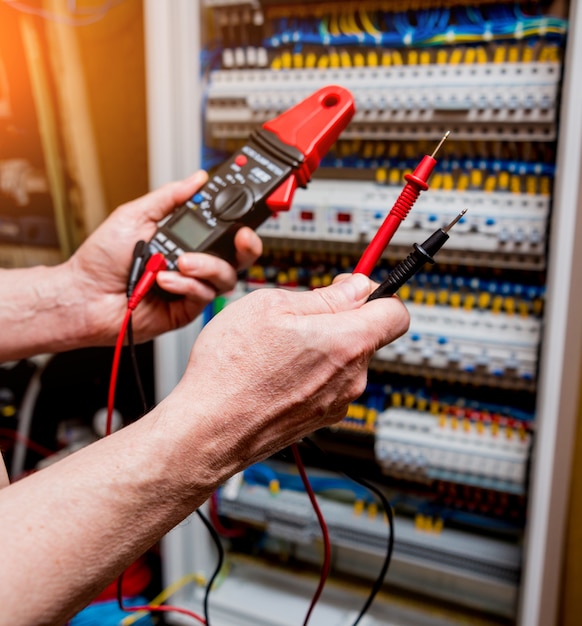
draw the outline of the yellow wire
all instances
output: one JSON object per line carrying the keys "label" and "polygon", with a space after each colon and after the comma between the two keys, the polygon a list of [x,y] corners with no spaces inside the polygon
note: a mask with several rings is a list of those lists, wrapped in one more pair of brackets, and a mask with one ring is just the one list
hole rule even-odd
{"label": "yellow wire", "polygon": [[348,18],[348,22],[349,22],[351,26],[352,34],[359,36],[364,34],[357,24],[356,15],[356,14],[355,10],[353,10],[349,13]]}
{"label": "yellow wire", "polygon": [[338,37],[341,33],[339,28],[337,12],[333,11],[328,28],[330,35],[334,37]]}
{"label": "yellow wire", "polygon": [[476,54],[477,62],[480,63],[487,63],[488,59],[487,52],[485,48],[481,46],[479,46],[476,50]]}
{"label": "yellow wire", "polygon": [[378,55],[376,51],[374,50],[369,50],[367,56],[367,65],[371,67],[377,67],[379,62]]}
{"label": "yellow wire", "polygon": [[355,52],[354,55],[353,59],[353,63],[354,67],[365,67],[366,65],[366,60],[363,53],[359,52]]}
{"label": "yellow wire", "polygon": [[420,52],[420,57],[419,61],[421,65],[430,65],[431,61],[431,55],[429,51],[425,50],[424,50]]}
{"label": "yellow wire", "polygon": [[463,49],[459,48],[455,48],[452,52],[449,59],[449,63],[452,65],[456,65],[460,63],[461,63],[463,56]]}
{"label": "yellow wire", "polygon": [[[190,573],[185,575],[170,585],[165,589],[149,603],[150,606],[155,607],[159,606],[180,589],[193,581],[199,585],[204,585],[206,582],[205,578],[200,574]],[[148,614],[148,611],[138,611],[124,618],[121,622],[122,626],[129,626]]]}
{"label": "yellow wire", "polygon": [[525,46],[523,50],[522,51],[522,62],[532,62],[533,60],[533,47],[531,46]]}
{"label": "yellow wire", "polygon": [[368,15],[367,10],[359,8],[359,12],[360,20],[367,34],[368,34],[374,37],[382,36],[382,32],[380,30],[376,29]]}
{"label": "yellow wire", "polygon": [[340,54],[340,66],[344,68],[348,68],[352,66],[352,60],[349,53],[347,51],[343,50]]}
{"label": "yellow wire", "polygon": [[477,54],[475,49],[476,48],[470,47],[466,49],[464,62],[467,64],[471,64],[475,63],[477,56]]}
{"label": "yellow wire", "polygon": [[352,31],[351,25],[349,22],[349,16],[345,12],[341,12],[339,19],[339,27],[341,32],[346,35],[353,35],[357,34]]}
{"label": "yellow wire", "polygon": [[313,52],[309,52],[306,57],[305,62],[306,69],[307,68],[312,68],[316,67],[317,63],[317,55]]}
{"label": "yellow wire", "polygon": [[399,66],[403,65],[403,58],[399,50],[393,50],[392,53],[392,59],[393,65],[395,65]]}

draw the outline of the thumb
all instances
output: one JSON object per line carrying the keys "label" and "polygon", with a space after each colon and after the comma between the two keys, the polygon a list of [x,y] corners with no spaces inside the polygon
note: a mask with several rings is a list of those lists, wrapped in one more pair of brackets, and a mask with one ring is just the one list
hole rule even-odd
{"label": "thumb", "polygon": [[145,195],[131,203],[136,214],[141,220],[147,221],[152,220],[156,222],[162,219],[176,208],[183,204],[195,194],[197,190],[203,186],[209,177],[205,171],[201,170],[194,173],[185,179],[168,183],[157,189]]}
{"label": "thumb", "polygon": [[311,314],[334,313],[355,309],[363,304],[372,291],[373,283],[364,274],[352,274],[329,286],[298,294],[301,298],[299,300],[301,313],[307,315]]}

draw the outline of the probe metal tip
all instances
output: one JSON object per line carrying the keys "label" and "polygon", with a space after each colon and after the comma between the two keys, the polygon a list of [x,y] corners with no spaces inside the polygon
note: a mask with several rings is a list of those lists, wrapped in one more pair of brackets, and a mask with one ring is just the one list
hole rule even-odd
{"label": "probe metal tip", "polygon": [[441,139],[440,141],[431,155],[433,159],[437,153],[440,149],[449,136],[451,132],[449,129]]}
{"label": "probe metal tip", "polygon": [[464,216],[468,209],[465,208],[445,227],[442,230],[446,233],[448,233],[453,226]]}

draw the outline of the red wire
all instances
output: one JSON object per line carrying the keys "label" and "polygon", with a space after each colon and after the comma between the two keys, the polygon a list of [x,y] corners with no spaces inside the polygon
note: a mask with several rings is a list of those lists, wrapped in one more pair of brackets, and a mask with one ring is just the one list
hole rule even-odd
{"label": "red wire", "polygon": [[2,427],[0,430],[0,436],[8,437],[14,441],[19,441],[25,444],[26,447],[30,450],[37,453],[45,458],[52,456],[55,452],[33,441],[17,431]]}
{"label": "red wire", "polygon": [[200,623],[205,625],[206,621],[203,617],[190,610],[178,607],[166,605],[161,605],[156,607],[148,605],[142,605],[144,606],[121,607],[124,611],[129,612],[145,611],[152,612],[175,612],[194,618]]}
{"label": "red wire", "polygon": [[111,434],[113,410],[114,412],[115,393],[117,380],[122,347],[127,329],[132,313],[132,309],[128,308],[126,311],[118,336],[115,348],[111,372],[108,397],[107,417],[105,433],[106,437]]}
{"label": "red wire", "polygon": [[242,528],[226,528],[221,522],[217,510],[218,506],[218,495],[216,491],[210,496],[209,509],[210,519],[217,532],[224,537],[229,538],[237,538],[243,536],[246,531]]}
{"label": "red wire", "polygon": [[328,528],[320,508],[318,504],[304,467],[297,444],[293,444],[291,447],[294,459],[305,489],[308,495],[318,520],[322,533],[324,552],[324,557],[318,586],[313,597],[304,621],[303,626],[307,626],[309,620],[312,612],[322,592],[330,570],[331,562],[331,548]]}
{"label": "red wire", "polygon": [[200,623],[206,625],[206,621],[203,617],[192,611],[183,608],[167,605],[151,606],[153,605],[136,605],[129,607],[123,606],[123,596],[122,592],[123,578],[123,572],[118,579],[117,598],[120,609],[127,612],[137,612],[141,611],[154,612],[175,612],[194,618]]}

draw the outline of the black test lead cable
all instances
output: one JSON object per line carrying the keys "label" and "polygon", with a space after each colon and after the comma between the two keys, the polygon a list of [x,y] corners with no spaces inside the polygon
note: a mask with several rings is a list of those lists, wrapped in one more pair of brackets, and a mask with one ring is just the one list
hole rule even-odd
{"label": "black test lead cable", "polygon": [[352,625],[357,626],[363,618],[372,604],[376,596],[382,587],[391,562],[394,544],[394,516],[392,508],[388,499],[377,487],[349,470],[338,466],[327,452],[307,436],[302,441],[322,456],[325,462],[326,468],[344,475],[353,481],[361,485],[376,496],[380,501],[384,510],[389,529],[387,540],[387,548],[381,569],[373,584],[368,596],[365,602]]}
{"label": "black test lead cable", "polygon": [[464,209],[446,226],[438,229],[426,240],[421,244],[413,244],[414,251],[409,254],[407,258],[400,262],[396,266],[374,292],[369,296],[368,301],[383,297],[389,297],[393,295],[427,263],[435,264],[434,256],[442,247],[449,238],[448,234],[451,229],[466,213],[468,209]]}

